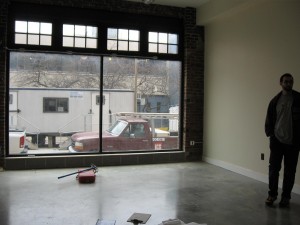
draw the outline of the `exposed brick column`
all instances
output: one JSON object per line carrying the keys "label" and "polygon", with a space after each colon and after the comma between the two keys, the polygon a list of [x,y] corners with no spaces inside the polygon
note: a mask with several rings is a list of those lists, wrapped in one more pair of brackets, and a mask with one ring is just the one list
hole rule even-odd
{"label": "exposed brick column", "polygon": [[6,83],[6,51],[4,47],[6,46],[6,32],[7,20],[8,4],[8,0],[2,0],[4,1],[0,3],[0,135],[0,166],[3,166],[3,159],[5,148],[5,114],[6,110],[5,107],[5,103]]}
{"label": "exposed brick column", "polygon": [[[202,158],[203,147],[202,143],[203,137],[203,109],[204,101],[203,103],[204,95],[204,28],[202,27],[196,26],[196,9],[192,8],[185,8],[184,26],[185,32],[184,55],[185,53],[184,66],[184,103],[183,140],[183,145],[186,152],[186,160],[198,160]],[[190,141],[194,141],[195,145],[190,145]]]}

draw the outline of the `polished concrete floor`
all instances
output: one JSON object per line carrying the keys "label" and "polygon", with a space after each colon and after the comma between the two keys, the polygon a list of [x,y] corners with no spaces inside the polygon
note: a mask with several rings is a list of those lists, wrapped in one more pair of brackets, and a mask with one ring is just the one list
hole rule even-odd
{"label": "polished concrete floor", "polygon": [[75,171],[78,169],[60,169],[16,171],[0,171],[0,225],[95,225],[98,219],[116,220],[116,225],[128,225],[127,220],[134,212],[152,214],[146,225],[156,225],[167,219],[178,218],[186,223],[193,222],[210,225],[300,225],[300,195],[293,194],[289,209],[278,208],[278,203],[273,207],[267,207],[264,203],[267,191],[267,184],[243,176],[203,162],[196,162],[192,163],[185,163],[108,167],[100,167],[96,177],[96,182],[92,184],[78,184],[75,175],[60,179],[58,177]]}

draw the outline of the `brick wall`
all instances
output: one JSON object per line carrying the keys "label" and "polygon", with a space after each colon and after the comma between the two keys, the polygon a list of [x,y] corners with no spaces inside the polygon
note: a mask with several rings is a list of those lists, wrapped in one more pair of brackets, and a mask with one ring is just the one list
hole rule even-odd
{"label": "brick wall", "polygon": [[[185,160],[201,160],[202,152],[203,122],[204,66],[204,31],[203,27],[196,26],[196,10],[193,8],[183,8],[153,5],[146,5],[142,3],[137,3],[118,0],[42,0],[17,0],[21,2],[43,4],[63,6],[68,6],[82,8],[88,8],[119,12],[163,16],[177,18],[182,18],[184,21],[184,70],[183,78],[184,82],[183,115],[183,147],[185,151]],[[6,138],[5,133],[5,116],[6,80],[6,49],[5,51],[6,24],[8,12],[8,6],[11,0],[2,0],[0,4],[1,9],[0,14],[0,76],[0,139],[1,155],[3,159],[5,142]],[[195,145],[191,146],[189,141],[194,141]]]}
{"label": "brick wall", "polygon": [[5,1],[1,3],[0,4],[0,167],[3,163],[3,159],[5,148],[5,108],[6,88],[6,57],[6,52],[5,48],[6,44],[6,29],[7,19],[8,3],[9,2]]}
{"label": "brick wall", "polygon": [[[204,86],[204,28],[202,27],[196,26],[196,10],[192,8],[186,8],[184,18],[185,33],[184,54],[184,119],[183,123],[184,129],[183,138],[183,142],[187,160],[198,160],[202,155],[203,126]],[[192,140],[195,145],[190,145]]]}

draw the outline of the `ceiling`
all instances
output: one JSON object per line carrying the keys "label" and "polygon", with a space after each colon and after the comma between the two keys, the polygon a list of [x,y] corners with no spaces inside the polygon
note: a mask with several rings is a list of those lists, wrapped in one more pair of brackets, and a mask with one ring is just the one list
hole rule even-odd
{"label": "ceiling", "polygon": [[[205,25],[217,19],[226,17],[233,14],[243,9],[243,8],[263,2],[263,0],[150,0],[148,1],[153,1],[151,4],[165,5],[185,8],[188,7],[192,7],[197,9],[197,25]],[[141,3],[148,0],[127,0],[128,1],[137,2]]]}
{"label": "ceiling", "polygon": [[[205,3],[206,3],[210,0],[154,0],[153,4],[166,5],[170,6],[183,7],[183,8],[188,7],[198,8],[199,7]],[[142,2],[142,0],[128,0],[131,1],[138,2]]]}

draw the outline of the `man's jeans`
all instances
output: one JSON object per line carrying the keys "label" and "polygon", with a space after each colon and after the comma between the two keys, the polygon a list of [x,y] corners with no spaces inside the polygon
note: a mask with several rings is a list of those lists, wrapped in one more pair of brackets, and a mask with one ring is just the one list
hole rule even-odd
{"label": "man's jeans", "polygon": [[277,197],[278,193],[278,188],[279,174],[281,167],[282,160],[284,160],[284,170],[282,190],[282,197],[290,199],[291,197],[291,192],[294,185],[296,170],[298,161],[299,149],[291,145],[284,144],[278,141],[278,139],[273,135],[270,139],[270,150],[271,150],[269,162],[269,195],[273,197]]}

